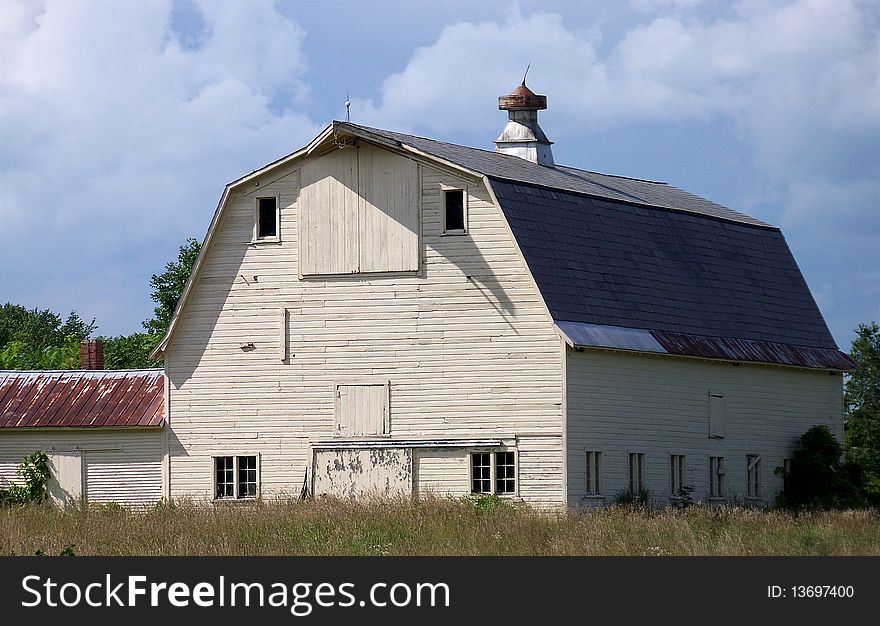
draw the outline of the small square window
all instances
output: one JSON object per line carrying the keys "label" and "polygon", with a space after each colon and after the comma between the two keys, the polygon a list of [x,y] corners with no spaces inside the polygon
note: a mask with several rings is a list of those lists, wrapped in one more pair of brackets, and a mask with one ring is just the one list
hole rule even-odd
{"label": "small square window", "polygon": [[463,190],[460,189],[444,190],[443,233],[464,233],[466,229],[465,218],[465,195]]}
{"label": "small square window", "polygon": [[516,456],[514,451],[497,451],[493,453],[487,452],[477,452],[471,454],[471,493],[507,495],[516,495]]}
{"label": "small square window", "polygon": [[252,455],[248,456],[226,456],[214,458],[215,494],[215,499],[247,499],[256,498],[258,494],[258,465],[257,456]]}
{"label": "small square window", "polygon": [[276,239],[278,236],[278,221],[277,198],[273,197],[257,198],[257,212],[256,239]]}

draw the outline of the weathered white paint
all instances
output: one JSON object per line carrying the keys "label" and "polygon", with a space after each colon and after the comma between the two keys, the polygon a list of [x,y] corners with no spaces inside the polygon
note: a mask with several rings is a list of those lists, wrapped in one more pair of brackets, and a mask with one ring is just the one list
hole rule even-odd
{"label": "weathered white paint", "polygon": [[415,492],[420,495],[449,496],[461,496],[470,492],[469,473],[469,455],[467,450],[453,449],[425,449],[414,451],[414,473]]}
{"label": "weathered white paint", "polygon": [[315,460],[314,473],[314,495],[330,495],[343,498],[394,497],[409,496],[413,493],[412,470],[412,450],[408,448],[379,448],[371,449],[316,450],[314,456]]}
{"label": "weathered white paint", "polygon": [[302,165],[302,192],[298,203],[301,239],[299,254],[300,270],[302,276],[403,271],[416,271],[419,266],[419,174],[417,162],[361,142],[315,158]]}
{"label": "weathered white paint", "polygon": [[47,485],[47,492],[51,503],[55,506],[61,507],[74,506],[79,502],[83,494],[82,452],[77,450],[69,451],[54,451],[48,454],[51,477]]}
{"label": "weathered white paint", "polygon": [[[823,371],[719,362],[603,351],[577,351],[569,349],[567,362],[568,416],[567,422],[569,503],[573,505],[592,503],[593,499],[585,500],[585,450],[603,451],[605,501],[612,502],[616,492],[626,489],[628,453],[645,453],[647,488],[652,492],[655,504],[668,504],[671,495],[670,454],[687,455],[687,483],[696,488],[692,495],[695,500],[707,500],[709,492],[709,456],[725,457],[727,500],[746,501],[746,454],[761,454],[763,461],[763,502],[770,504],[781,487],[781,479],[773,471],[791,456],[796,439],[814,424],[828,424],[842,440],[842,377]],[[709,436],[711,392],[724,397],[725,433],[723,438]]]}
{"label": "weathered white paint", "polygon": [[[344,232],[319,245],[311,214],[303,218],[302,209],[320,190],[310,164],[316,160],[338,180],[353,176],[344,162],[355,149],[345,148],[291,162],[265,179],[256,178],[230,196],[217,223],[187,304],[165,351],[171,389],[169,449],[172,496],[211,497],[211,454],[236,454],[238,449],[261,452],[263,496],[298,494],[306,468],[311,468],[310,444],[336,436],[336,384],[353,379],[389,380],[390,439],[454,439],[534,437],[522,442],[520,497],[531,502],[563,502],[562,477],[561,349],[557,334],[499,210],[485,185],[424,161],[418,179],[418,272],[315,276],[318,266],[336,271],[347,257]],[[252,204],[247,194],[257,187],[261,194],[280,194],[280,244],[245,245],[253,226]],[[468,189],[468,235],[442,236],[441,186]],[[287,362],[278,360],[278,307],[288,309]],[[301,254],[300,240],[318,248],[344,251],[320,261]],[[385,160],[402,162],[387,171],[408,171],[414,159],[373,148]],[[336,192],[333,209],[346,215],[357,199]],[[464,475],[456,466],[448,480],[467,485],[466,451]],[[254,342],[255,350],[243,351],[239,346]]]}
{"label": "weathered white paint", "polygon": [[90,502],[115,502],[120,504],[140,506],[153,504],[162,497],[162,481],[163,429],[46,429],[8,430],[0,433],[0,484],[20,481],[15,472],[23,456],[41,449],[49,456],[52,475],[48,488],[53,503],[60,505],[73,504],[83,496]]}
{"label": "weathered white paint", "polygon": [[383,435],[389,434],[390,428],[388,410],[388,386],[385,382],[377,384],[338,384],[336,390],[337,396],[335,433],[341,437]]}

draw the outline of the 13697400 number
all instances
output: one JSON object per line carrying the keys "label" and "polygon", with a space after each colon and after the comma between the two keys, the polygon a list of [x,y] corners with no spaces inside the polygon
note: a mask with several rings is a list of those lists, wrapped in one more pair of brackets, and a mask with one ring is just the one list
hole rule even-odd
{"label": "13697400 number", "polygon": [[842,585],[797,585],[790,587],[791,597],[798,598],[852,598],[854,594],[854,587]]}

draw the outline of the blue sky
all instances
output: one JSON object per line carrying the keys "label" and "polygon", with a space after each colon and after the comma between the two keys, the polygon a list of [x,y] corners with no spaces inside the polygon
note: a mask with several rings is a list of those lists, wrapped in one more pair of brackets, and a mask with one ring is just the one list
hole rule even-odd
{"label": "blue sky", "polygon": [[133,333],[153,310],[148,283],[189,235],[202,239],[225,183],[305,144],[332,119],[344,119],[346,92],[350,93],[354,122],[490,149],[507,118],[497,107],[497,96],[510,92],[530,62],[529,86],[550,98],[541,120],[559,163],[596,171],[665,181],[781,227],[836,339],[847,350],[858,322],[880,319],[880,3],[826,0],[815,2],[717,2],[693,0],[641,0],[605,2],[412,1],[408,2],[9,2],[0,2],[0,300],[97,318],[101,334]]}

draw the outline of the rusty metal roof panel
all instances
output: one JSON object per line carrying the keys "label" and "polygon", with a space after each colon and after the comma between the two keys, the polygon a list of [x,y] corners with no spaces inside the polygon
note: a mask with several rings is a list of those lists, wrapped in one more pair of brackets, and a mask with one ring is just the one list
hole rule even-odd
{"label": "rusty metal roof panel", "polygon": [[656,330],[650,330],[598,325],[566,321],[555,324],[574,346],[581,348],[594,348],[630,351],[740,362],[747,362],[819,369],[849,370],[855,367],[855,363],[846,353],[830,348],[805,346],[758,340],[702,336]]}
{"label": "rusty metal roof panel", "polygon": [[677,355],[702,357],[721,360],[764,363],[821,369],[849,370],[855,367],[855,362],[846,354],[836,349],[795,345],[746,339],[707,337],[700,337],[662,331],[652,331],[652,335],[668,353]]}
{"label": "rusty metal roof panel", "polygon": [[0,428],[44,428],[70,427],[79,428],[106,427],[157,427],[162,425],[165,417],[164,394],[164,375],[161,369],[142,370],[77,370],[55,371],[0,371]]}

